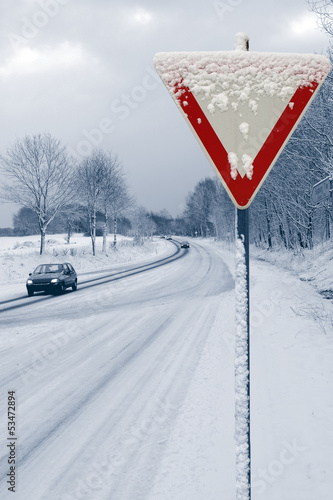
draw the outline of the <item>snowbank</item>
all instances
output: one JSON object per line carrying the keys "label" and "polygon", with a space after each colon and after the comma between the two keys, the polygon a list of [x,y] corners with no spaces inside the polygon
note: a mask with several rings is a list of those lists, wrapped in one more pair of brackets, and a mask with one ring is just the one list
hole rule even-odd
{"label": "snowbank", "polygon": [[252,257],[259,261],[263,261],[274,264],[278,260],[279,266],[298,278],[302,281],[309,282],[319,294],[327,298],[333,298],[333,250],[331,242],[324,244],[315,246],[313,250],[305,250],[295,255],[291,252],[283,249],[267,251],[253,247],[251,250]]}
{"label": "snowbank", "polygon": [[83,273],[117,266],[126,263],[139,262],[152,259],[157,255],[162,256],[170,254],[175,247],[165,240],[157,238],[153,240],[145,240],[143,245],[133,245],[133,239],[121,236],[117,236],[117,251],[113,247],[113,235],[109,235],[106,254],[102,253],[102,237],[96,237],[96,256],[92,255],[90,238],[78,233],[72,236],[70,244],[66,244],[66,234],[58,234],[56,235],[48,235],[46,239],[46,249],[42,256],[39,255],[40,239],[38,235],[19,237],[0,237],[0,268],[3,281],[10,283],[16,283],[26,279],[29,273],[39,264],[46,261],[51,263],[62,262],[70,262],[78,273]]}

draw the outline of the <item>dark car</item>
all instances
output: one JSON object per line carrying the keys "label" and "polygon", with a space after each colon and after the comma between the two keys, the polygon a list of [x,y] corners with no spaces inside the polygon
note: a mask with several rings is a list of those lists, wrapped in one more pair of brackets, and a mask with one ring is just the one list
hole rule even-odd
{"label": "dark car", "polygon": [[181,244],[181,248],[189,248],[190,246],[189,242],[186,241],[182,241]]}
{"label": "dark car", "polygon": [[33,296],[34,292],[41,291],[61,293],[65,291],[67,288],[71,287],[74,292],[77,288],[77,275],[72,265],[68,263],[64,263],[62,264],[44,264],[40,265],[31,273],[29,273],[29,277],[26,282],[27,291],[29,296]]}

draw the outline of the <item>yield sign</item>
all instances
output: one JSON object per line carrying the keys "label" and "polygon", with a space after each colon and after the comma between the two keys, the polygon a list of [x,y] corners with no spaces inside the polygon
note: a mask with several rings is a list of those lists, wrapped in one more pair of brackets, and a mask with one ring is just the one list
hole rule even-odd
{"label": "yield sign", "polygon": [[329,58],[319,55],[262,53],[237,50],[228,52],[195,52],[157,53],[154,60],[156,70],[191,128],[203,150],[216,171],[234,204],[243,210],[249,206],[302,116],[329,72],[330,68]]}

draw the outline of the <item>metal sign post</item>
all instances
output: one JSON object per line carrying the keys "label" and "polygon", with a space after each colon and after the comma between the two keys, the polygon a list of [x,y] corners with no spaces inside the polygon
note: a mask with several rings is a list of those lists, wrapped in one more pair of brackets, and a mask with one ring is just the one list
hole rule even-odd
{"label": "metal sign post", "polygon": [[[235,403],[235,431],[236,447],[239,449],[236,457],[236,473],[237,477],[247,477],[247,484],[238,484],[236,493],[237,497],[251,499],[251,450],[250,427],[250,321],[249,296],[249,208],[243,209],[236,208],[236,246],[237,250],[236,261],[236,277],[238,280],[236,298],[236,327],[235,350],[235,383],[236,389],[239,393]],[[241,37],[239,41],[236,34],[235,45],[238,45],[238,49],[248,51],[249,49],[249,41],[248,37]]]}
{"label": "metal sign post", "polygon": [[236,326],[235,349],[235,383],[237,395],[235,405],[235,420],[236,458],[236,471],[237,477],[247,477],[247,484],[241,483],[238,484],[237,498],[246,498],[251,499],[251,454],[250,431],[250,338],[249,305],[249,209],[240,210],[236,207],[236,247],[237,251],[236,258]]}

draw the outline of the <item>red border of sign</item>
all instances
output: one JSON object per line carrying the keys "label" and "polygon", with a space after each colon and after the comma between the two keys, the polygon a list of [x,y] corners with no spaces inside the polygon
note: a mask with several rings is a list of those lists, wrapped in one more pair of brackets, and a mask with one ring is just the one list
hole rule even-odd
{"label": "red border of sign", "polygon": [[279,153],[318,87],[318,83],[312,82],[310,86],[299,87],[287,105],[253,162],[253,173],[251,181],[246,175],[242,178],[239,174],[234,180],[230,174],[230,166],[227,152],[221,142],[189,88],[180,82],[173,89],[174,95],[198,137],[204,150],[217,170],[232,197],[240,208],[247,208],[251,202],[257,190],[268,173]]}

